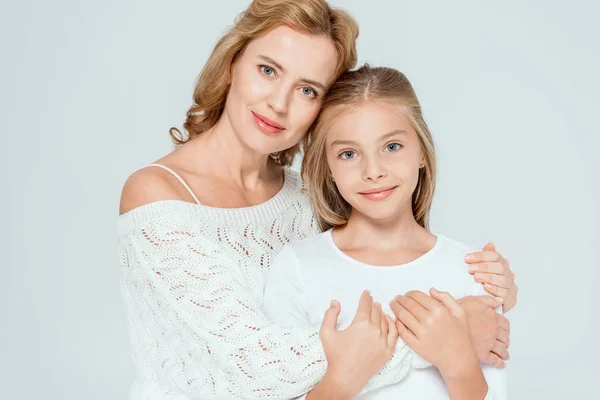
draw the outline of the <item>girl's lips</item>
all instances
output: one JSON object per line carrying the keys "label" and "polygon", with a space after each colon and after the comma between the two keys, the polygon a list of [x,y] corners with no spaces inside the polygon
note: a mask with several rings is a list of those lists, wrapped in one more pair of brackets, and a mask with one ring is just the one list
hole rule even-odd
{"label": "girl's lips", "polygon": [[367,191],[358,193],[370,200],[382,200],[388,197],[397,187],[398,186],[394,186],[394,187],[385,188],[381,188],[371,189]]}

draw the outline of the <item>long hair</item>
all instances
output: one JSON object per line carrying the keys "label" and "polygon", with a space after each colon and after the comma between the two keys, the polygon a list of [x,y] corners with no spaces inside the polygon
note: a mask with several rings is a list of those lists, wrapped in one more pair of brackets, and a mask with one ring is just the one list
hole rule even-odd
{"label": "long hair", "polygon": [[351,205],[344,200],[332,179],[326,156],[326,136],[334,120],[350,108],[368,101],[391,103],[403,110],[407,118],[417,133],[425,160],[424,167],[419,170],[418,182],[412,197],[412,207],[414,218],[418,224],[427,229],[430,210],[434,194],[436,178],[436,160],[433,140],[429,129],[423,118],[420,104],[411,84],[404,74],[392,68],[380,67],[372,67],[365,65],[357,70],[344,73],[330,89],[326,97],[320,114],[304,139],[305,153],[301,169],[301,173],[309,193],[320,230],[325,230],[345,225],[350,217]]}
{"label": "long hair", "polygon": [[[254,0],[246,10],[239,15],[234,24],[217,43],[197,80],[193,95],[193,104],[188,111],[186,120],[183,126],[188,135],[184,135],[176,128],[170,128],[171,138],[176,145],[181,145],[194,138],[214,126],[222,116],[228,92],[231,67],[246,47],[251,41],[263,36],[278,26],[287,26],[302,33],[330,38],[337,51],[338,60],[335,78],[357,65],[356,39],[359,33],[357,23],[349,14],[341,10],[331,8],[325,0]],[[279,164],[289,166],[300,149],[300,144],[293,147],[271,155]]]}

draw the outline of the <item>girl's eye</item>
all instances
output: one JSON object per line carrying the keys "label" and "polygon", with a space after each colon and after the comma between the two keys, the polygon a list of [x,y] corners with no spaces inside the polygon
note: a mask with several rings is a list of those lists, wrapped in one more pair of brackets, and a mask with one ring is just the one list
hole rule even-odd
{"label": "girl's eye", "polygon": [[266,65],[261,65],[260,68],[263,74],[267,76],[274,76],[275,74],[275,70],[272,68]]}
{"label": "girl's eye", "polygon": [[348,150],[341,153],[339,157],[345,160],[354,158],[356,154],[355,152],[351,151]]}
{"label": "girl's eye", "polygon": [[304,87],[301,89],[303,94],[309,97],[315,97],[317,96],[317,92],[311,88],[309,87]]}
{"label": "girl's eye", "polygon": [[386,146],[386,151],[393,152],[398,151],[402,146],[398,143],[391,143]]}

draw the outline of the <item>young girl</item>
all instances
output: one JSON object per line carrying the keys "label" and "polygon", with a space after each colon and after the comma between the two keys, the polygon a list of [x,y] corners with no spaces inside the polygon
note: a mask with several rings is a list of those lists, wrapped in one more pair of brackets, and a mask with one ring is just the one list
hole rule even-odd
{"label": "young girl", "polygon": [[[264,308],[272,319],[287,326],[317,326],[321,324],[323,311],[331,308],[331,298],[344,305],[339,318],[340,329],[352,322],[380,320],[374,312],[382,307],[389,315],[393,311],[397,318],[396,324],[400,337],[426,361],[412,362],[421,367],[414,370],[401,382],[364,395],[363,399],[506,399],[502,370],[489,366],[480,366],[469,336],[465,314],[454,298],[484,293],[482,285],[472,280],[463,256],[473,248],[428,231],[428,218],[434,192],[436,164],[433,141],[412,86],[403,74],[393,69],[365,67],[345,74],[330,89],[321,112],[308,138],[302,172],[322,234],[286,246],[275,258],[265,291]],[[355,362],[354,383],[345,394],[348,399],[356,396],[373,373],[372,366],[358,358]],[[326,392],[337,377],[326,377],[306,398],[327,398]],[[359,304],[372,297],[377,303],[365,311],[361,303],[356,314],[357,300],[364,288],[371,291],[362,295]],[[327,334],[322,334],[323,343],[327,343]]]}

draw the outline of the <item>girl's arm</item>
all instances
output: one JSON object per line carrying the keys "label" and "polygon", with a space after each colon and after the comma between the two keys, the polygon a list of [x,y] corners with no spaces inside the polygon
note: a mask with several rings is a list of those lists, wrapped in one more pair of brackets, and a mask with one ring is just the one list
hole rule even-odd
{"label": "girl's arm", "polygon": [[390,306],[398,318],[397,324],[400,337],[422,357],[438,368],[446,384],[450,399],[455,400],[482,400],[488,395],[488,386],[471,343],[468,329],[466,316],[460,305],[449,293],[441,292],[431,289],[431,297],[421,292],[415,291],[409,292],[402,296],[398,296],[391,302]]}

